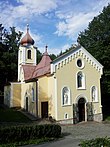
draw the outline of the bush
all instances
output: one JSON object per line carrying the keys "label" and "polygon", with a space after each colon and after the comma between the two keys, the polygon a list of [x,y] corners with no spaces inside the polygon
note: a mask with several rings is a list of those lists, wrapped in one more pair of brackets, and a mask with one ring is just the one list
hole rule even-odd
{"label": "bush", "polygon": [[9,143],[15,142],[24,141],[32,139],[40,138],[51,137],[56,138],[60,137],[61,133],[61,127],[59,125],[51,124],[47,124],[43,125],[29,126],[16,126],[10,127],[0,128],[0,144]]}
{"label": "bush", "polygon": [[98,138],[90,140],[82,141],[80,145],[82,147],[110,147],[110,138],[104,137],[106,138]]}

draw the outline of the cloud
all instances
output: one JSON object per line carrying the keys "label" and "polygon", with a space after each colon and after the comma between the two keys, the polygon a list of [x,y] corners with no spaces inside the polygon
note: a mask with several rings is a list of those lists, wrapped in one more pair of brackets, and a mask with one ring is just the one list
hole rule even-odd
{"label": "cloud", "polygon": [[39,14],[44,13],[56,8],[57,6],[57,4],[55,0],[51,1],[53,0],[45,0],[47,1],[41,0],[36,0],[38,1],[32,0],[33,1],[27,0],[18,0],[18,2],[19,2],[29,10],[32,12],[30,13],[35,13]]}
{"label": "cloud", "polygon": [[65,50],[70,48],[70,44],[66,43],[68,44],[61,45],[63,46],[56,48],[48,48],[48,50],[49,54],[53,54],[57,55],[60,54],[61,50],[63,53]]}
{"label": "cloud", "polygon": [[67,36],[72,39],[73,38],[77,35],[77,33],[81,31],[85,28],[87,27],[88,23],[92,20],[92,16],[96,14],[92,13],[86,13],[88,14],[82,13],[78,13],[80,14],[74,15],[69,17],[69,16],[64,20],[66,21],[61,21],[56,25],[57,31],[54,33],[57,34],[59,36]]}
{"label": "cloud", "polygon": [[[94,0],[90,1],[86,0],[74,0],[26,0],[16,0],[12,1],[8,0],[1,0],[0,3],[0,15],[1,13],[0,19],[0,23],[2,23],[6,29],[10,27],[14,26],[19,30],[25,33],[24,30],[27,30],[23,27],[28,23],[30,24],[30,33],[31,35],[35,41],[36,45],[41,46],[42,52],[43,51],[46,50],[42,46],[44,45],[45,47],[45,42],[47,43],[48,42],[52,47],[51,51],[49,48],[49,52],[55,53],[59,52],[65,48],[63,47],[67,46],[63,44],[68,41],[68,43],[67,44],[75,41],[75,43],[79,32],[82,31],[87,28],[88,24],[93,18],[95,16],[99,14],[99,11],[102,11],[103,6],[107,6],[108,2],[110,2],[110,0]],[[62,37],[57,37],[60,36]]]}
{"label": "cloud", "polygon": [[17,5],[15,6],[7,1],[2,2],[1,0],[0,5],[0,11],[2,15],[1,16],[0,21],[4,23],[5,26],[15,26],[22,22],[22,23],[27,20],[28,22],[32,17],[34,20],[33,14],[34,16],[36,15],[40,15],[44,13],[46,13],[54,9],[56,9],[57,5],[57,4],[56,0],[50,1],[52,0],[45,0],[47,1],[41,0],[31,0],[33,1],[27,0],[17,0]]}
{"label": "cloud", "polygon": [[[82,10],[82,8],[77,11],[73,11],[70,9],[69,11],[65,12],[67,10],[61,10],[60,12],[60,10],[56,12],[56,16],[59,18],[59,22],[57,22],[56,26],[56,30],[55,34],[57,34],[59,36],[64,36],[69,37],[72,41],[74,37],[75,38],[77,39],[78,35],[78,33],[79,33],[85,29],[86,29],[90,21],[92,21],[93,17],[98,15],[101,10],[102,12],[103,7],[108,5],[108,1],[110,2],[110,0],[109,0],[105,2],[106,1],[99,0],[101,1],[96,1],[96,3],[92,3],[92,2],[88,4],[88,2],[86,7],[85,5],[85,9],[87,6],[89,7],[86,9]],[[75,7],[76,9],[76,6]]]}

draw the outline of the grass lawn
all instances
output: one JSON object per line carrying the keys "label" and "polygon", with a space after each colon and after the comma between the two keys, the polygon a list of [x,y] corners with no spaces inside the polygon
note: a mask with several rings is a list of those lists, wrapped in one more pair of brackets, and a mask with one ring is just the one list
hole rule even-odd
{"label": "grass lawn", "polygon": [[[23,125],[24,128],[25,124],[27,127],[29,123],[29,126],[37,124],[36,123],[34,124],[33,121],[32,121],[24,115],[19,111],[15,109],[9,108],[4,108],[0,106],[0,127],[1,129],[5,129],[5,127],[8,128],[8,127],[10,128],[17,125],[19,127]],[[42,137],[34,139],[24,140],[25,141],[19,140],[16,142],[9,140],[8,139],[9,143],[7,141],[4,145],[4,141],[2,144],[0,142],[0,147],[15,147],[32,144],[41,144],[47,142],[54,141],[59,138],[51,137],[46,137],[42,136]],[[23,133],[25,134],[24,136],[27,134]]]}
{"label": "grass lawn", "polygon": [[32,121],[20,112],[14,109],[6,108],[4,108],[0,107],[0,122],[11,122],[15,123],[13,122],[24,123],[28,123]]}

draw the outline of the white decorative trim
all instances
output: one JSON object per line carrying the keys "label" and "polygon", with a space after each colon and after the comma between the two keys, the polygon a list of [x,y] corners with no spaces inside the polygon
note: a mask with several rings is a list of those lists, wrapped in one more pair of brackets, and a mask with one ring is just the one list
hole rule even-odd
{"label": "white decorative trim", "polygon": [[57,80],[55,76],[54,80],[55,88],[55,116],[57,121],[58,117],[58,107],[57,104],[58,106],[57,101]]}
{"label": "white decorative trim", "polygon": [[37,61],[36,58],[37,60],[36,50],[33,46],[34,50],[34,64],[35,66]]}
{"label": "white decorative trim", "polygon": [[86,104],[88,101],[87,97],[83,94],[79,94],[81,95],[77,95],[75,99],[75,103],[79,103],[78,102],[80,98],[84,98],[86,100]]}
{"label": "white decorative trim", "polygon": [[67,62],[65,64],[62,65],[65,65],[70,62],[71,62],[71,56],[73,59],[79,57],[77,56],[82,56],[83,58],[87,60],[87,62],[89,62],[99,73],[100,71],[101,76],[103,73],[103,67],[90,53],[85,49],[81,46],[82,47],[77,47],[76,49],[72,50],[69,52],[63,55],[52,62],[52,64],[51,68],[52,66],[51,73],[57,72],[55,71],[60,68],[58,65],[63,62],[64,63],[66,59]]}
{"label": "white decorative trim", "polygon": [[10,107],[13,107],[13,83],[11,83],[11,89],[10,102]]}
{"label": "white decorative trim", "polygon": [[[76,67],[79,69],[83,69],[85,66],[84,60],[83,60],[80,58],[79,58],[77,59],[76,60]],[[81,60],[82,64],[82,66],[80,68],[77,64],[77,61],[80,60]]]}

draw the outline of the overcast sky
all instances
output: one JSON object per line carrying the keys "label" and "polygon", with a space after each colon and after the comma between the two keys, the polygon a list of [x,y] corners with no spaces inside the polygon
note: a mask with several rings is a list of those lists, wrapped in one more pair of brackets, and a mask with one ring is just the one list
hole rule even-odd
{"label": "overcast sky", "polygon": [[2,23],[7,30],[10,27],[15,26],[17,30],[18,30],[22,31],[25,35],[26,29],[26,25],[29,24],[30,32],[31,35],[35,42],[35,44],[39,49],[42,52],[46,51],[45,50],[45,45],[48,45],[48,52],[51,53],[58,54],[61,50],[63,51],[68,48],[77,41],[78,34],[85,29],[86,29],[90,21],[96,16],[102,12],[104,6],[107,6],[110,1],[110,0],[0,0],[0,23]]}

